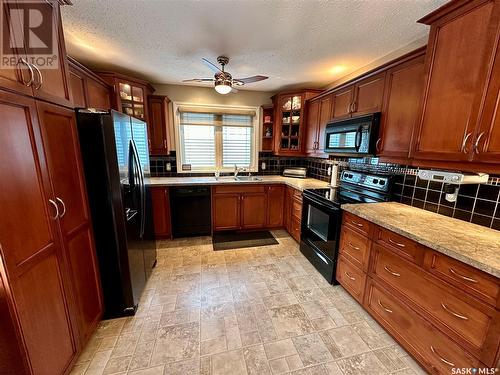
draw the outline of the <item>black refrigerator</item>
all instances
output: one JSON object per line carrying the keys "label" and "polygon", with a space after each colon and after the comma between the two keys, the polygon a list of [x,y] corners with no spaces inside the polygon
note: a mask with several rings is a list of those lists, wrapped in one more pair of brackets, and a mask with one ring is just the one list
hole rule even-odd
{"label": "black refrigerator", "polygon": [[91,213],[104,297],[105,312],[103,317],[112,318],[135,314],[142,292],[156,262],[156,242],[154,237],[151,195],[144,181],[149,175],[149,155],[146,123],[127,115],[112,110],[107,112],[90,109],[77,109],[76,113],[80,143]]}

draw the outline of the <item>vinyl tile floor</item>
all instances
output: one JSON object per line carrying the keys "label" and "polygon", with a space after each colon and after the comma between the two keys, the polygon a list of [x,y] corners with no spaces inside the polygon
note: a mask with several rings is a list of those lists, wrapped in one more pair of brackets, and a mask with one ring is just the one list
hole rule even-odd
{"label": "vinyl tile floor", "polygon": [[297,244],[285,231],[274,231],[279,245],[214,252],[210,237],[205,237],[159,242],[158,262],[142,296],[137,314],[133,317],[102,321],[77,361],[71,374],[202,375],[258,375],[291,374],[295,375],[360,374],[426,374],[418,365],[362,308],[342,287],[329,285],[300,252]]}

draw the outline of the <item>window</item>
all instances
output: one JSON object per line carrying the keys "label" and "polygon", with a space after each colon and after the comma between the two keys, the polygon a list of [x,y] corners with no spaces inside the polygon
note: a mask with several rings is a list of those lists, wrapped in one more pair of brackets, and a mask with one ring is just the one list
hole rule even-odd
{"label": "window", "polygon": [[257,171],[258,137],[256,125],[258,122],[257,109],[241,109],[214,107],[208,107],[178,106],[176,118],[177,168],[178,172],[198,172],[233,171],[235,166],[253,171]]}

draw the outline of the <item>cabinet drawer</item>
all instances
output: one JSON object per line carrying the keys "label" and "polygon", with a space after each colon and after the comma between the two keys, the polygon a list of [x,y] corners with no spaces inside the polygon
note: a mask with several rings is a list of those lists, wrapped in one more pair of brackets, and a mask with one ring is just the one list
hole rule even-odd
{"label": "cabinet drawer", "polygon": [[346,226],[342,227],[341,235],[340,248],[339,252],[350,259],[353,264],[357,266],[362,270],[366,272],[367,270],[369,255],[370,240],[362,235],[358,233]]}
{"label": "cabinet drawer", "polygon": [[300,242],[301,230],[301,220],[295,217],[292,217],[291,222],[291,236],[298,242]]}
{"label": "cabinet drawer", "polygon": [[245,185],[236,184],[232,185],[220,186],[216,186],[213,188],[213,192],[217,194],[224,193],[262,193],[266,191],[266,186],[264,185]]}
{"label": "cabinet drawer", "polygon": [[431,324],[376,283],[370,279],[368,283],[367,293],[365,306],[377,320],[400,340],[405,348],[415,355],[433,372],[450,375],[452,368],[466,368],[477,367],[480,362]]}
{"label": "cabinet drawer", "polygon": [[370,236],[373,225],[372,223],[368,221],[350,213],[344,211],[343,218],[343,224],[348,226],[358,232],[366,236]]}
{"label": "cabinet drawer", "polygon": [[336,276],[337,281],[350,292],[350,293],[358,302],[362,303],[363,299],[366,278],[366,274],[350,263],[344,256],[340,255],[338,261]]}
{"label": "cabinet drawer", "polygon": [[301,201],[302,203],[302,191],[292,188],[291,188],[293,191],[293,198],[295,198]]}
{"label": "cabinet drawer", "polygon": [[404,258],[418,264],[422,264],[423,254],[423,249],[419,247],[417,243],[407,238],[386,229],[379,227],[378,228],[375,236],[376,242],[393,251]]}
{"label": "cabinet drawer", "polygon": [[451,288],[413,264],[386,250],[376,243],[372,248],[374,259],[373,267],[375,275],[400,292],[447,328],[479,351],[485,342],[494,312],[494,310],[465,296],[461,291]]}
{"label": "cabinet drawer", "polygon": [[459,261],[453,259],[447,256],[428,249],[426,252],[424,262],[424,267],[439,278],[448,282],[494,306],[497,304],[500,288],[500,281],[495,278],[469,266]]}
{"label": "cabinet drawer", "polygon": [[300,220],[301,220],[302,216],[302,200],[299,200],[295,198],[292,201],[292,215]]}

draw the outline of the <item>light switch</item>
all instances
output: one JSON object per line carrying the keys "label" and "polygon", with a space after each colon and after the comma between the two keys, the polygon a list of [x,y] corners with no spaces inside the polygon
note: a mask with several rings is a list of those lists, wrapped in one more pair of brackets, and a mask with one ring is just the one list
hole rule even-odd
{"label": "light switch", "polygon": [[261,169],[264,170],[266,169],[266,164],[267,163],[263,162],[261,164]]}

